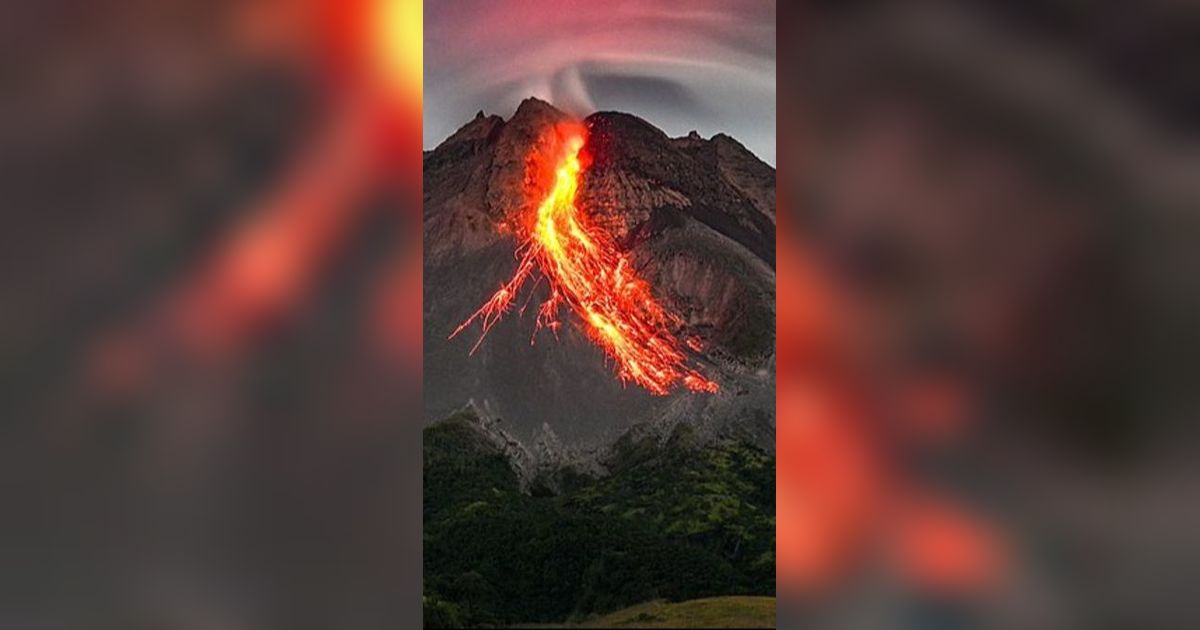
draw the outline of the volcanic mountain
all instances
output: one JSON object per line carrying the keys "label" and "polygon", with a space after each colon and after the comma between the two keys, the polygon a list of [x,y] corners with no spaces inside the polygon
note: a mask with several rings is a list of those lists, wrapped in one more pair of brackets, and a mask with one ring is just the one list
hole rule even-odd
{"label": "volcanic mountain", "polygon": [[536,459],[558,459],[564,450],[598,448],[633,429],[666,436],[681,422],[704,441],[720,436],[737,437],[774,450],[775,170],[726,135],[672,137],[635,115],[601,111],[585,118],[587,165],[579,175],[577,207],[605,232],[660,304],[678,317],[678,339],[689,339],[688,362],[715,385],[716,393],[677,388],[661,396],[619,379],[611,357],[588,337],[574,313],[561,313],[561,327],[553,331],[535,327],[537,306],[550,296],[550,283],[532,278],[482,341],[478,324],[451,338],[454,331],[513,275],[519,263],[519,224],[538,204],[530,195],[530,163],[547,152],[545,130],[576,121],[545,102],[527,98],[509,120],[481,113],[424,156],[424,415],[435,422],[470,404],[500,440]]}

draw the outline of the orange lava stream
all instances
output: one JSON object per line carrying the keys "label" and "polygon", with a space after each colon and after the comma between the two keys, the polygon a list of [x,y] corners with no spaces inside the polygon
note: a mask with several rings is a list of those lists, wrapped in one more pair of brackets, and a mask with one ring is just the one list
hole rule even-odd
{"label": "orange lava stream", "polygon": [[[678,384],[694,391],[716,392],[719,386],[686,365],[686,356],[678,338],[671,331],[683,326],[682,318],[664,308],[652,295],[648,283],[640,278],[611,235],[591,224],[587,215],[575,205],[582,165],[580,152],[585,142],[583,129],[573,129],[564,142],[564,152],[555,169],[553,187],[537,208],[536,217],[518,250],[519,264],[512,278],[450,335],[452,339],[478,319],[484,328],[472,354],[492,327],[508,311],[522,286],[537,269],[548,282],[551,296],[539,306],[535,329],[548,328],[558,334],[558,311],[564,304],[579,317],[586,335],[615,361],[621,382],[631,381],[657,395],[665,395]],[[687,345],[697,350],[698,339],[688,339]]]}

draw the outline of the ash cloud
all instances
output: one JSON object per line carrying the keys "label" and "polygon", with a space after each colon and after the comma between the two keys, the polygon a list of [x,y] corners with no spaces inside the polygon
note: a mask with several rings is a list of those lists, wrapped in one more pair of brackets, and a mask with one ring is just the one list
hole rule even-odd
{"label": "ash cloud", "polygon": [[536,96],[580,117],[599,110],[623,110],[645,117],[675,137],[695,130],[708,137],[721,131],[738,138],[761,159],[775,163],[775,2],[707,0],[682,4],[663,0],[607,3],[530,1],[497,2],[469,1],[432,3],[426,7],[426,24],[424,145],[433,148],[478,110],[508,116],[524,97]]}

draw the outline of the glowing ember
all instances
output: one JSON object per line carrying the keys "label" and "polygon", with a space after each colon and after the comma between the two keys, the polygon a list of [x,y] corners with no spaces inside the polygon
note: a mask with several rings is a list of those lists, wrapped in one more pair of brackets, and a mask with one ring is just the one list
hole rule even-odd
{"label": "glowing ember", "polygon": [[[451,339],[479,319],[484,330],[471,353],[510,307],[522,286],[536,270],[549,282],[550,296],[538,309],[535,331],[548,327],[557,334],[559,328],[558,311],[565,305],[579,316],[584,332],[616,362],[618,376],[624,383],[631,380],[654,394],[664,395],[680,384],[694,391],[716,392],[719,386],[685,365],[686,357],[679,341],[672,331],[683,327],[682,319],[659,304],[650,291],[649,284],[638,276],[627,257],[618,249],[612,236],[593,225],[576,204],[579,176],[583,168],[580,153],[585,141],[583,127],[574,126],[557,130],[565,136],[550,192],[543,198],[518,250],[519,264],[512,278],[450,335]],[[685,343],[695,351],[702,347],[694,336]]]}

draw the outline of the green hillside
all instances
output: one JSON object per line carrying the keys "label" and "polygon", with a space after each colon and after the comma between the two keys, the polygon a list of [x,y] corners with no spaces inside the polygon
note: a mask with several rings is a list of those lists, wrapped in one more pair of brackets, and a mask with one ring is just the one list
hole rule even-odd
{"label": "green hillside", "polygon": [[697,599],[719,596],[773,596],[775,589],[774,456],[744,444],[730,442],[693,449],[687,430],[678,431],[664,447],[651,440],[621,442],[609,476],[597,480],[563,471],[549,485],[524,494],[504,457],[479,436],[469,417],[459,416],[435,424],[425,430],[424,500],[425,616],[428,627],[500,626],[588,620],[633,606],[663,607],[667,604],[640,604],[647,601],[685,602],[680,610],[704,624],[703,614],[718,614]]}
{"label": "green hillside", "polygon": [[678,603],[652,602],[632,607],[580,624],[580,628],[774,628],[776,623],[776,602],[774,597],[720,597]]}

